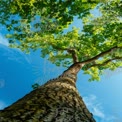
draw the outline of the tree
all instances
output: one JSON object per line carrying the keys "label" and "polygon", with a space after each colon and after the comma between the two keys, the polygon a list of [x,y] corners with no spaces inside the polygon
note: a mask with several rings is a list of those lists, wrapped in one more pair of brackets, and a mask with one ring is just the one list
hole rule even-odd
{"label": "tree", "polygon": [[[6,35],[10,42],[10,46],[15,48],[19,48],[27,53],[31,50],[35,50],[40,49],[42,57],[46,58],[50,61],[58,66],[69,67],[57,78],[52,80],[41,86],[12,105],[6,108],[0,112],[0,117],[1,121],[26,121],[28,120],[37,122],[42,121],[46,122],[49,121],[65,121],[82,122],[86,121],[93,122],[95,121],[92,115],[88,110],[85,105],[78,93],[75,86],[77,77],[77,73],[81,70],[86,74],[92,75],[89,81],[100,80],[100,76],[106,68],[107,69],[114,70],[122,65],[122,40],[121,36],[122,30],[121,14],[122,0],[108,0],[101,2],[96,0],[92,1],[85,1],[76,0],[78,1],[60,0],[50,0],[52,1],[34,0],[28,1],[18,0],[10,1],[2,0],[0,3],[1,7],[0,8],[0,15],[2,19],[0,21],[8,30],[10,34]],[[74,27],[72,30],[66,33],[63,32],[64,28],[68,27],[73,20],[74,15],[75,16],[82,20],[84,25],[82,31]],[[97,7],[101,13],[101,16],[97,17],[92,17],[89,10],[97,6]]]}

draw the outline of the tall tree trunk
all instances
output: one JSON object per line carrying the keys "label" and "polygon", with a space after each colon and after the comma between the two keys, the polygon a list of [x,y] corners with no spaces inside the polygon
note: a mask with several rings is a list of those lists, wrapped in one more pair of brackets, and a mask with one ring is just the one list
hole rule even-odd
{"label": "tall tree trunk", "polygon": [[47,83],[28,94],[21,99],[16,102],[10,106],[0,111],[0,122],[95,122],[95,121],[92,115],[88,110],[85,105],[76,88],[76,83],[75,85],[76,80],[76,76],[79,70],[81,69],[82,65],[78,63],[76,63],[73,65],[60,76],[58,78],[48,81]]}

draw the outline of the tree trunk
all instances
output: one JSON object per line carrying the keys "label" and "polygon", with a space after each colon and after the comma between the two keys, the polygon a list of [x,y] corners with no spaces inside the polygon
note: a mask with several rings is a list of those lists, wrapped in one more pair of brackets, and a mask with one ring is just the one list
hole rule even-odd
{"label": "tree trunk", "polygon": [[[88,110],[85,105],[76,88],[75,81],[76,83],[76,75],[78,71],[77,69],[78,69],[82,68],[76,64],[74,65],[73,65],[67,70],[59,77],[55,79],[48,81],[47,83],[28,94],[24,97],[5,109],[0,111],[0,122],[95,122],[95,121],[92,115]],[[74,69],[75,67],[75,71]]]}

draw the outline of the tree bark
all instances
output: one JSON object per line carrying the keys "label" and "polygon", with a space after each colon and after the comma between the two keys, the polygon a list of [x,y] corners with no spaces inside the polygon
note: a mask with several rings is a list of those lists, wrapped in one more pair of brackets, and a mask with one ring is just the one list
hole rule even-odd
{"label": "tree bark", "polygon": [[77,63],[73,65],[60,76],[57,78],[49,81],[45,84],[34,90],[13,104],[5,109],[0,111],[0,122],[95,122],[95,121],[92,115],[88,110],[85,105],[76,88],[76,76],[79,70],[82,66]]}

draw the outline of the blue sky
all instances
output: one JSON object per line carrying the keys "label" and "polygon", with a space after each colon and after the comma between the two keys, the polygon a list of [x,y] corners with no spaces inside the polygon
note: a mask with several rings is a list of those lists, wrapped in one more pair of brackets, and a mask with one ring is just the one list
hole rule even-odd
{"label": "blue sky", "polygon": [[[0,109],[2,109],[7,106],[11,104],[31,91],[32,89],[31,85],[37,82],[38,83],[42,84],[49,80],[49,79],[54,78],[61,74],[61,73],[66,69],[61,67],[57,67],[49,62],[45,59],[40,58],[40,51],[32,52],[31,53],[27,55],[19,50],[20,49],[12,49],[8,47],[8,42],[6,38],[4,38],[5,29],[2,26],[0,29]],[[80,94],[85,102],[85,103],[89,109],[93,114],[97,122],[122,122],[122,114],[121,116],[122,110],[122,68],[120,68],[115,71],[111,72],[111,71],[106,70],[104,74],[101,78],[100,82],[93,81],[95,82],[88,82],[89,77],[88,75],[84,75],[82,71],[78,74],[77,87]],[[75,18],[73,23],[70,27],[71,29],[72,25],[74,25],[78,27],[82,27],[81,21]]]}

